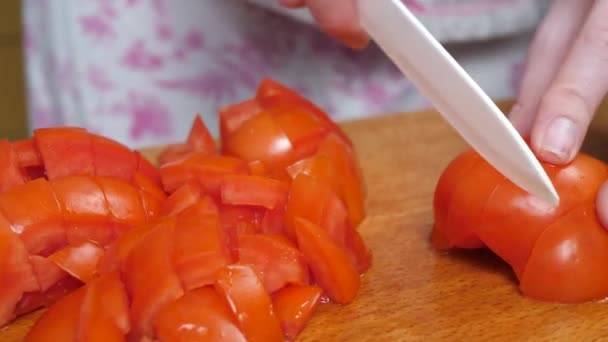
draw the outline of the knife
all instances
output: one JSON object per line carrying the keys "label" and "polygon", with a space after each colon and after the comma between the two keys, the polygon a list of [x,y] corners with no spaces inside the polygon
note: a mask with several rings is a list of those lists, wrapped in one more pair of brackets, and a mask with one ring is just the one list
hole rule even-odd
{"label": "knife", "polygon": [[522,189],[554,205],[559,205],[559,197],[551,181],[538,160],[520,135],[497,106],[456,61],[417,19],[400,0],[356,0],[362,27],[399,69],[434,106],[447,122],[460,134],[462,138],[499,172]]}

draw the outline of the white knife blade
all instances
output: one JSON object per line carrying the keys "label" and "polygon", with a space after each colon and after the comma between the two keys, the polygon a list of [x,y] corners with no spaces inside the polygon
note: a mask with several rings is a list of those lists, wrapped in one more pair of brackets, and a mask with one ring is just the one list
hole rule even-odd
{"label": "white knife blade", "polygon": [[531,194],[557,206],[559,197],[551,181],[538,160],[523,139],[496,105],[489,97],[407,8],[400,0],[357,0],[361,24],[370,36],[401,71],[434,106],[444,118],[462,137],[475,150],[498,171],[515,184]]}

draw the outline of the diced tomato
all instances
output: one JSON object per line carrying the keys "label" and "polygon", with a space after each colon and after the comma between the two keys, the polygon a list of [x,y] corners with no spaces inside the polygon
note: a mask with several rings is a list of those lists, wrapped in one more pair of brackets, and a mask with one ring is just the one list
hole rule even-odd
{"label": "diced tomato", "polygon": [[133,338],[138,339],[144,336],[154,337],[153,323],[158,312],[164,305],[172,302],[182,296],[184,292],[179,279],[173,269],[172,257],[174,249],[174,234],[175,226],[172,221],[162,221],[133,246],[125,261],[124,272],[124,279],[128,294],[131,299],[130,313],[133,327],[129,335]]}
{"label": "diced tomato", "polygon": [[[92,142],[90,133],[81,128],[69,127],[55,128],[43,128],[34,130],[34,138],[44,164],[48,179],[51,180],[67,176],[74,175],[90,176],[95,174],[93,161]],[[66,156],[69,156],[69,162],[66,162]]]}
{"label": "diced tomato", "polygon": [[35,139],[31,138],[12,142],[13,148],[16,153],[16,156],[18,160],[18,164],[20,168],[25,169],[32,167],[41,168],[43,167],[43,162],[35,142]]}
{"label": "diced tomato", "polygon": [[309,110],[296,104],[281,103],[275,106],[265,108],[272,113],[274,119],[291,141],[293,147],[298,158],[302,158],[313,154],[318,148],[322,140],[329,132],[330,128]]}
{"label": "diced tomato", "polygon": [[42,315],[35,323],[24,339],[25,342],[64,341],[76,341],[78,325],[80,318],[80,311],[87,289],[83,287],[67,295],[53,305],[46,311]]}
{"label": "diced tomato", "polygon": [[13,230],[19,234],[30,254],[48,255],[67,243],[61,210],[49,182],[44,179],[36,179],[15,188],[5,193],[0,196],[0,211],[8,220]]}
{"label": "diced tomato", "polygon": [[258,176],[246,175],[232,175],[224,177],[221,186],[221,199],[224,204],[235,205],[247,205],[264,207],[268,209],[273,209],[279,204],[284,202],[288,192],[288,186],[280,181]]}
{"label": "diced tomato", "polygon": [[317,286],[295,285],[290,285],[277,292],[273,297],[273,306],[278,317],[281,323],[284,334],[287,341],[296,341],[297,337],[304,328],[312,316],[321,301],[322,289]]}
{"label": "diced tomato", "polygon": [[176,144],[172,144],[167,146],[161,150],[157,157],[157,163],[162,166],[163,165],[171,162],[175,162],[181,159],[186,157],[194,151],[188,144],[184,143],[178,143]]}
{"label": "diced tomato", "polygon": [[194,120],[189,134],[186,142],[192,149],[198,151],[202,151],[211,154],[216,152],[216,147],[215,142],[210,132],[207,127],[204,123],[200,115],[196,115]]}
{"label": "diced tomato", "polygon": [[0,169],[0,193],[4,192],[25,183],[26,179],[19,166],[18,158],[11,144],[5,138],[0,141],[0,165],[2,166]]}
{"label": "diced tomato", "polygon": [[145,176],[141,176],[138,172],[134,172],[134,180],[139,188],[139,192],[144,211],[148,220],[156,217],[161,213],[162,207],[162,203],[166,198],[165,192],[158,186]]}
{"label": "diced tomato", "polygon": [[220,109],[219,113],[220,115],[220,135],[223,142],[224,142],[237,130],[246,122],[258,114],[261,110],[258,103],[255,99],[251,99]]}
{"label": "diced tomato", "polygon": [[148,216],[144,209],[139,191],[128,183],[119,179],[107,177],[97,177],[95,180],[101,190],[105,200],[111,219],[107,219],[107,223],[111,221],[133,226],[147,221]]}
{"label": "diced tomato", "polygon": [[99,135],[91,134],[90,136],[92,144],[92,158],[96,176],[100,176],[115,177],[126,180],[131,180],[133,174],[137,168],[138,159],[134,152],[124,145],[116,141]]}
{"label": "diced tomato", "polygon": [[301,218],[296,218],[295,223],[295,230],[299,247],[303,254],[312,272],[316,283],[320,285],[331,300],[340,304],[345,304],[350,302],[355,298],[360,286],[360,278],[355,266],[349,257],[345,249],[332,240],[328,233],[318,226],[311,222]]}
{"label": "diced tomato", "polygon": [[157,317],[155,324],[156,336],[162,341],[182,341],[187,342],[220,341],[243,342],[248,341],[238,327],[236,319],[225,301],[211,287],[204,287],[187,293],[182,297],[162,308]]}
{"label": "diced tomato", "polygon": [[234,156],[249,161],[258,160],[262,161],[267,167],[272,169],[284,167],[294,162],[295,158],[293,147],[288,137],[273,119],[272,115],[266,112],[261,112],[246,122],[227,139],[224,142],[224,154]]}
{"label": "diced tomato", "polygon": [[4,325],[14,318],[14,312],[17,304],[25,291],[37,291],[39,287],[33,268],[29,261],[27,251],[17,235],[12,231],[8,222],[0,214],[0,279],[5,280],[0,282],[0,327]]}
{"label": "diced tomato", "polygon": [[211,197],[207,196],[203,196],[202,198],[193,205],[185,209],[177,214],[178,219],[181,221],[190,221],[199,219],[202,216],[212,215],[215,216],[219,215],[219,210],[217,206]]}
{"label": "diced tomato", "polygon": [[280,239],[270,235],[258,234],[245,234],[238,237],[239,263],[251,265],[261,277],[265,287],[269,293],[273,293],[282,288],[288,284],[295,284],[304,285],[308,284],[308,268],[300,251],[288,240],[284,239]]}
{"label": "diced tomato", "polygon": [[82,222],[86,223],[93,222],[110,222],[110,211],[106,199],[102,190],[91,177],[79,176],[73,176],[54,180],[50,184],[53,190],[54,195],[58,202],[65,221],[76,224]]}
{"label": "diced tomato", "polygon": [[361,274],[366,272],[371,267],[372,261],[372,253],[370,249],[366,245],[363,239],[358,230],[355,227],[349,226],[347,228],[346,238],[345,245],[346,243],[346,248],[353,262],[356,266],[359,273]]}
{"label": "diced tomato", "polygon": [[217,272],[231,261],[228,249],[220,225],[218,215],[207,215],[202,216],[195,220],[184,221],[180,220],[175,231],[175,251],[173,257],[174,268],[185,290],[187,291],[204,286],[213,284]]}
{"label": "diced tomato", "polygon": [[352,142],[344,132],[326,113],[313,103],[293,90],[271,79],[267,78],[260,83],[256,96],[257,100],[263,108],[267,108],[267,106],[276,106],[278,102],[282,102],[297,105],[308,110],[315,115],[318,119],[324,123],[333,131],[338,134],[343,141],[352,146]]}
{"label": "diced tomato", "polygon": [[128,311],[128,298],[119,274],[115,272],[100,276],[86,286],[87,291],[84,297],[80,313],[79,326],[77,332],[77,341],[98,342],[125,341],[124,335],[128,333],[130,326]]}
{"label": "diced tomato", "polygon": [[[160,221],[158,222],[153,222],[128,231],[123,234],[113,243],[109,246],[105,253],[101,258],[99,262],[99,274],[105,274],[118,270],[122,270],[126,259],[133,248],[138,245],[140,241],[158,225]],[[169,224],[174,224],[174,218],[167,218],[166,221],[169,221]]]}
{"label": "diced tomato", "polygon": [[279,203],[274,209],[265,211],[261,220],[260,227],[260,232],[267,234],[283,234],[285,221],[286,206],[287,198],[285,200]]}
{"label": "diced tomato", "polygon": [[137,172],[147,177],[156,184],[161,185],[161,178],[158,170],[152,163],[142,156],[140,152],[134,151],[137,159]]}
{"label": "diced tomato", "polygon": [[249,161],[249,166],[250,174],[257,176],[264,177],[268,175],[268,171],[266,167],[262,161],[258,160],[254,160],[250,162]]}
{"label": "diced tomato", "polygon": [[66,276],[51,286],[50,288],[43,292],[40,291],[24,293],[15,310],[15,315],[18,316],[28,313],[40,308],[49,306],[73,291],[84,285],[80,281],[70,276]]}
{"label": "diced tomato", "polygon": [[283,341],[281,326],[273,308],[271,298],[265,289],[261,280],[251,266],[243,265],[229,265],[222,269],[218,274],[215,287],[222,297],[228,302],[230,307],[237,319],[240,329],[242,330],[248,341],[263,341],[267,342],[278,341]]}
{"label": "diced tomato", "polygon": [[221,183],[224,176],[231,174],[247,174],[249,171],[248,166],[246,161],[234,157],[193,153],[189,157],[174,163],[170,163],[162,166],[160,170],[165,190],[171,193],[186,182],[190,180],[195,180],[200,184],[202,192],[213,197],[218,197]]}
{"label": "diced tomato", "polygon": [[164,215],[175,215],[181,212],[195,204],[201,198],[200,187],[197,182],[193,180],[187,181],[181,186],[174,191],[167,199],[163,204],[163,211],[162,211]]}
{"label": "diced tomato", "polygon": [[86,242],[78,246],[68,246],[52,254],[49,258],[52,261],[68,273],[81,281],[86,283],[92,280],[98,273],[98,263],[104,253],[104,249],[95,243],[90,242]]}
{"label": "diced tomato", "polygon": [[[36,255],[30,255],[29,259],[39,284],[39,291],[44,292],[61,280],[69,276],[68,273],[61,268],[54,262],[47,257],[44,257]],[[32,292],[37,290],[31,289]]]}
{"label": "diced tomato", "polygon": [[364,195],[363,180],[353,152],[349,146],[347,145],[334,134],[330,134],[325,139],[319,148],[318,154],[327,156],[334,164],[335,175],[338,175],[338,181],[341,187],[341,191],[337,193],[345,204],[348,210],[350,223],[354,226],[358,226],[365,216],[364,203]]}
{"label": "diced tomato", "polygon": [[220,221],[226,244],[229,248],[232,260],[238,260],[237,239],[238,236],[244,234],[254,234],[260,232],[260,220],[263,213],[263,210],[258,210],[253,207],[222,205],[220,208]]}

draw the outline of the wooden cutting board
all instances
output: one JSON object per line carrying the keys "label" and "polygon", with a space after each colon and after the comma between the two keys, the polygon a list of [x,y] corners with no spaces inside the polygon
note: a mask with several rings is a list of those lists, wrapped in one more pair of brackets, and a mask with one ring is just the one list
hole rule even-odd
{"label": "wooden cutting board", "polygon": [[[410,114],[390,115],[344,124],[344,128],[353,139],[360,157],[368,190],[367,217],[360,229],[364,238],[375,254],[373,267],[365,276],[359,297],[348,306],[326,305],[321,307],[301,336],[300,341],[540,341],[587,341],[608,338],[608,304],[594,303],[575,305],[563,305],[539,302],[523,298],[518,291],[516,282],[508,267],[490,253],[476,252],[441,254],[430,248],[428,236],[433,223],[432,198],[435,184],[443,168],[467,146],[435,112],[422,112]],[[584,149],[607,161],[608,132],[605,128],[607,108],[603,108],[595,121]],[[20,341],[39,313],[34,313],[18,320],[0,333],[0,341]],[[146,155],[153,157],[156,151],[151,149]]]}

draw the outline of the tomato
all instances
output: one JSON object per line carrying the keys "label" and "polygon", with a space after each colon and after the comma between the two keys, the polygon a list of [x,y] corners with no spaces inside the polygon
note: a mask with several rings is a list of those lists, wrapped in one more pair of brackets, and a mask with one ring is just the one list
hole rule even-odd
{"label": "tomato", "polygon": [[93,164],[95,171],[95,175],[100,176],[116,177],[121,179],[130,180],[134,171],[138,168],[138,159],[136,155],[124,145],[110,139],[96,135],[90,135],[91,141],[91,149]]}
{"label": "tomato", "polygon": [[80,312],[79,326],[77,332],[77,339],[80,341],[102,342],[119,341],[125,341],[124,335],[128,333],[130,329],[130,325],[128,313],[128,298],[119,274],[117,273],[109,273],[97,278],[87,285]]}
{"label": "tomato", "polygon": [[92,242],[85,242],[78,246],[70,246],[62,249],[49,256],[49,259],[55,263],[64,270],[71,275],[85,283],[91,281],[97,274],[99,260],[100,260],[104,253],[104,249]]}
{"label": "tomato", "polygon": [[288,186],[280,181],[258,176],[246,175],[231,175],[223,178],[220,189],[221,195],[221,199],[224,204],[235,205],[240,205],[259,206],[269,209],[273,209],[285,201],[288,191]]}
{"label": "tomato", "polygon": [[44,257],[36,255],[30,255],[29,260],[34,272],[38,282],[39,287],[30,291],[34,291],[39,290],[40,292],[44,292],[63,279],[69,277],[69,274],[48,257]]}
{"label": "tomato", "polygon": [[258,160],[254,160],[248,163],[249,167],[250,174],[257,176],[264,177],[268,175],[268,171],[266,167],[262,161]]}
{"label": "tomato", "polygon": [[301,218],[296,218],[295,223],[295,230],[299,247],[308,263],[317,284],[321,286],[330,299],[336,303],[345,304],[354,300],[360,286],[360,280],[359,275],[355,266],[349,257],[346,250],[332,240],[330,236],[320,227],[311,222]]}
{"label": "tomato", "polygon": [[285,337],[289,341],[295,341],[297,337],[304,328],[312,316],[321,301],[322,290],[319,286],[296,285],[291,285],[282,289],[273,296],[273,306],[281,323]]}
{"label": "tomato", "polygon": [[230,307],[237,319],[240,329],[242,330],[248,341],[262,341],[267,342],[278,341],[282,341],[283,339],[280,323],[274,311],[271,298],[265,289],[262,281],[251,266],[245,265],[229,265],[222,269],[218,274],[215,287],[222,297],[228,302]]}
{"label": "tomato", "polygon": [[177,144],[172,144],[167,146],[160,151],[157,157],[157,164],[162,165],[172,162],[174,162],[186,157],[194,151],[188,144],[184,143],[179,143]]}
{"label": "tomato", "polygon": [[238,245],[239,263],[244,264],[251,265],[262,279],[267,292],[273,293],[282,288],[288,284],[296,284],[305,285],[309,283],[308,268],[301,253],[289,240],[281,238],[281,235],[277,236],[260,234],[244,234],[238,237]]}
{"label": "tomato", "polygon": [[285,133],[268,112],[262,112],[247,121],[232,134],[228,139],[224,141],[224,148],[225,154],[233,156],[249,161],[257,160],[261,161],[270,168],[279,168],[284,167],[295,161],[295,157],[293,147],[289,139]]}
{"label": "tomato", "polygon": [[225,301],[211,287],[204,287],[189,292],[179,299],[163,308],[158,314],[155,324],[156,334],[161,341],[189,342],[206,341],[225,341],[243,342],[248,341],[238,327],[236,319]]}
{"label": "tomato", "polygon": [[[262,111],[256,99],[249,99],[242,102],[220,109],[219,113],[220,117],[220,134],[221,138],[224,142],[237,130],[246,122]],[[225,148],[224,144],[222,147]]]}
{"label": "tomato", "polygon": [[64,297],[48,309],[35,323],[24,339],[25,342],[64,341],[75,341],[77,337],[77,331],[80,315],[80,309],[86,293],[86,288],[82,287]]}
{"label": "tomato", "polygon": [[187,291],[204,286],[213,284],[217,272],[231,261],[228,248],[226,244],[220,224],[218,214],[214,215],[207,215],[186,221],[180,220],[175,231],[175,244],[173,258],[173,263],[175,271],[180,279],[183,287]]}
{"label": "tomato", "polygon": [[216,149],[215,142],[210,132],[207,128],[202,119],[200,115],[196,115],[186,142],[193,150],[198,151],[203,151],[210,154],[215,153]]}
{"label": "tomato", "polygon": [[[46,174],[49,179],[55,179],[71,175],[94,175],[94,170],[91,135],[84,129],[72,127],[67,127],[63,128],[43,128],[34,130],[34,138],[45,166]],[[66,156],[69,156],[69,162],[66,162]]]}
{"label": "tomato", "polygon": [[173,268],[172,256],[174,248],[174,234],[175,228],[174,221],[167,220],[160,223],[135,244],[126,258],[123,273],[127,292],[131,299],[130,314],[133,326],[130,335],[134,338],[140,338],[144,336],[153,336],[153,323],[157,313],[163,306],[182,296],[184,292],[180,281]]}
{"label": "tomato", "polygon": [[163,205],[163,214],[171,216],[171,215],[175,215],[181,212],[195,204],[201,197],[201,193],[200,188],[197,181],[192,180],[188,180],[181,186],[174,191],[166,200]]}
{"label": "tomato", "polygon": [[3,165],[0,169],[0,193],[4,192],[14,187],[25,183],[26,179],[19,166],[17,154],[8,140],[2,139],[4,140],[0,140],[0,165]]}
{"label": "tomato", "polygon": [[0,282],[0,326],[4,326],[8,322],[13,319],[14,311],[17,304],[24,292],[39,290],[39,285],[29,260],[27,250],[19,238],[11,229],[9,222],[0,215],[0,279],[13,280]]}
{"label": "tomato", "polygon": [[256,98],[263,108],[271,104],[276,105],[277,101],[278,101],[296,104],[300,107],[308,110],[312,113],[322,122],[326,125],[333,131],[338,134],[343,141],[352,146],[351,140],[348,137],[329,117],[326,113],[310,101],[291,89],[271,79],[265,78],[260,84],[257,91]]}
{"label": "tomato", "polygon": [[563,166],[543,165],[560,196],[560,206],[553,206],[527,193],[502,176],[484,160],[471,151],[467,151],[452,162],[441,177],[436,189],[435,200],[435,215],[437,219],[433,234],[438,247],[478,248],[485,245],[509,264],[520,282],[520,289],[524,295],[541,300],[564,302],[578,302],[604,298],[608,293],[608,279],[599,261],[608,254],[608,232],[602,229],[596,214],[594,204],[598,189],[608,176],[606,164],[581,153],[569,164]]}
{"label": "tomato", "polygon": [[221,182],[224,176],[232,174],[248,174],[249,171],[247,162],[241,159],[228,156],[210,155],[195,152],[184,159],[171,163],[163,165],[160,169],[163,185],[166,191],[173,192],[187,181],[196,180],[199,184],[203,193],[216,197],[219,196]]}

